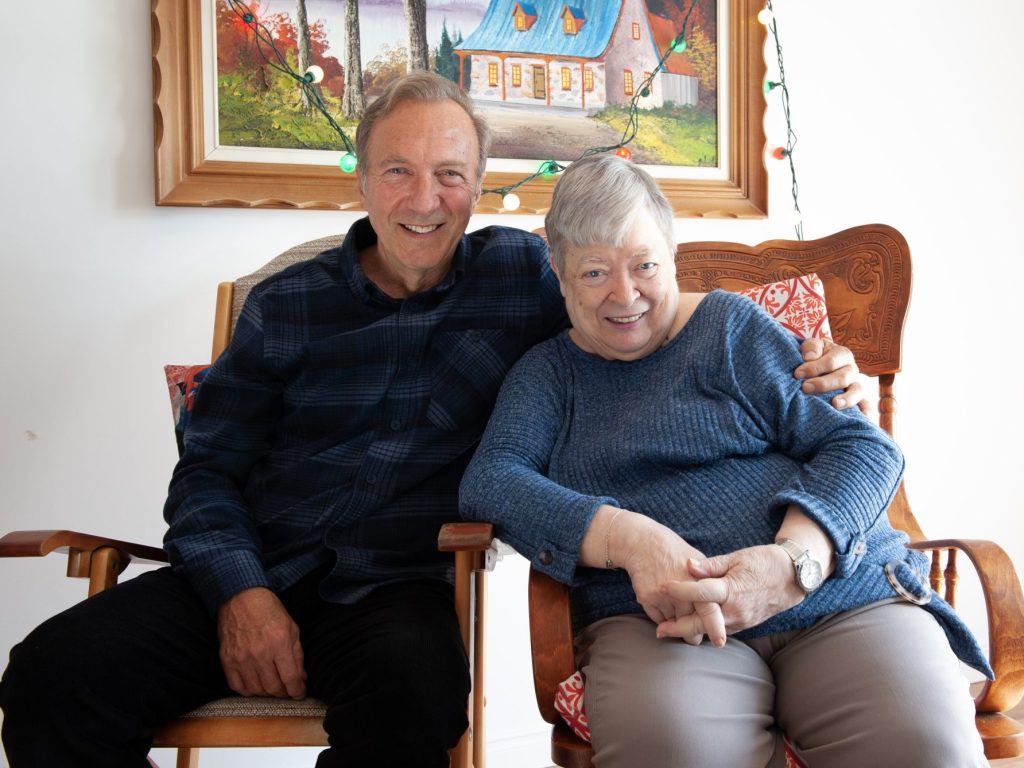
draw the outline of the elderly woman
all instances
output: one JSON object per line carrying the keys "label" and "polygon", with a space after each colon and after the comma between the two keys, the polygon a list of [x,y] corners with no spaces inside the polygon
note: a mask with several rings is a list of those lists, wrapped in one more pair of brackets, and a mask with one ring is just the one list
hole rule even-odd
{"label": "elderly woman", "polygon": [[571,585],[578,661],[586,680],[585,701],[598,767],[762,766],[781,764],[783,732],[807,766],[986,766],[969,693],[957,659],[991,674],[977,643],[947,604],[924,586],[925,561],[889,523],[885,512],[902,474],[904,459],[895,444],[856,409],[835,410],[824,396],[804,396],[790,373],[800,360],[798,342],[746,298],[725,292],[682,294],[676,289],[672,211],[650,176],[629,162],[603,155],[572,164],[558,183],[546,224],[552,258],[573,328],[527,353],[507,377],[488,428],[463,481],[461,501],[466,517],[495,522],[497,534],[549,576]]}

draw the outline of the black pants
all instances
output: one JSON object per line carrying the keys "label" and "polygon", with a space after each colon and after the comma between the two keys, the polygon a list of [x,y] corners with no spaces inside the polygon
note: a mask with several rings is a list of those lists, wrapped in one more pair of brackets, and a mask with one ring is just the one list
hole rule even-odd
{"label": "black pants", "polygon": [[[97,595],[46,621],[14,648],[0,686],[0,705],[4,711],[3,740],[11,768],[82,766],[140,768],[145,765],[154,725],[213,699],[230,695],[219,661],[215,622],[189,584],[169,568],[148,572]],[[299,628],[306,665],[308,694],[329,704],[324,724],[331,747],[320,754],[316,768],[363,766],[435,768],[449,765],[446,750],[455,745],[467,726],[468,664],[453,608],[451,587],[438,581],[411,581],[383,586],[355,605],[328,604],[319,597],[317,573],[286,591],[281,597]]]}

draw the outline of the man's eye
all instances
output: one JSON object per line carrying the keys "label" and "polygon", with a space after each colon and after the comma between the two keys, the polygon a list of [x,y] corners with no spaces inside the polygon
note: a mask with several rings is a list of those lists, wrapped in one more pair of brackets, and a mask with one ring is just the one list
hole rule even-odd
{"label": "man's eye", "polygon": [[401,175],[407,173],[406,169],[398,167],[388,168],[385,172],[386,174],[395,175]]}
{"label": "man's eye", "polygon": [[446,186],[454,186],[462,183],[464,178],[462,174],[453,170],[444,170],[439,173],[438,177],[441,183]]}
{"label": "man's eye", "polygon": [[601,277],[603,273],[599,270],[591,270],[584,273],[583,277],[587,279],[595,279]]}
{"label": "man's eye", "polygon": [[639,265],[637,269],[642,272],[652,272],[657,270],[658,264],[655,262],[646,262]]}

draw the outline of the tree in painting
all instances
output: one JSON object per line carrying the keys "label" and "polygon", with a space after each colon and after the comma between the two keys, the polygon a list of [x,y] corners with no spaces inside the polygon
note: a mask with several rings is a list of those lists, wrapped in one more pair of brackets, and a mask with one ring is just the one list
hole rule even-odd
{"label": "tree in painting", "polygon": [[408,32],[408,64],[407,71],[425,70],[429,68],[428,56],[426,14],[426,0],[403,0]]}
{"label": "tree in painting", "polygon": [[440,40],[434,58],[434,71],[438,74],[454,82],[458,82],[458,61],[453,52],[453,42],[448,32],[446,23],[443,21]]}
{"label": "tree in painting", "polygon": [[[312,47],[310,30],[307,19],[306,4],[305,0],[297,0],[296,7],[297,52],[298,72],[301,74],[306,72],[313,62],[312,55]],[[313,113],[313,105],[306,89],[301,89],[300,94],[303,111],[307,115]],[[322,100],[322,92],[318,84],[314,84],[310,86]]]}
{"label": "tree in painting", "polygon": [[346,0],[345,5],[344,23],[345,55],[345,89],[342,101],[342,114],[346,119],[358,120],[362,115],[365,108],[365,100],[363,95],[362,80],[363,75],[362,70],[359,28],[358,0]]}

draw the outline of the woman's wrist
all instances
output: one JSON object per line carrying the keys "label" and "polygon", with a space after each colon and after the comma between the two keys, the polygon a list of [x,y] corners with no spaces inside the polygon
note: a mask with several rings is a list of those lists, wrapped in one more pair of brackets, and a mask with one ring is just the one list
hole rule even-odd
{"label": "woman's wrist", "polygon": [[814,559],[820,563],[824,578],[828,578],[834,570],[834,544],[826,532],[812,519],[797,507],[791,506],[787,512],[782,525],[776,535],[775,540],[788,539],[794,541],[801,547],[809,551]]}

